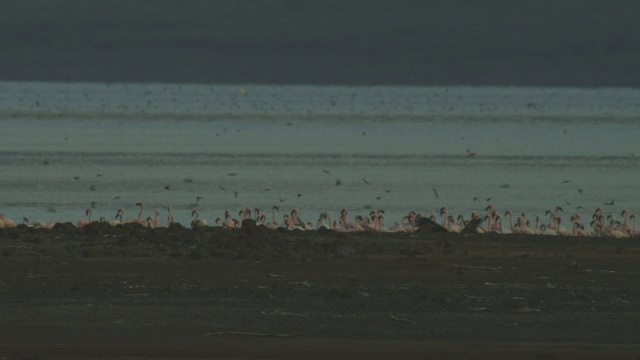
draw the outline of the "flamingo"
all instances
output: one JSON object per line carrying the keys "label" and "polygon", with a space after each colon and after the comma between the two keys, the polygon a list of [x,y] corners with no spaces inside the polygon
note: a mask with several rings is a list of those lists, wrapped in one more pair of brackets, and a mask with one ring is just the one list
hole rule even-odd
{"label": "flamingo", "polygon": [[168,217],[167,219],[168,223],[168,227],[169,226],[174,222],[172,212],[171,206],[167,208],[168,212]]}
{"label": "flamingo", "polygon": [[492,228],[493,222],[492,224],[493,217],[491,213],[488,214],[484,216],[484,219],[487,220],[487,226],[488,227],[484,228],[480,226],[479,229],[482,229],[484,233],[489,233],[493,231]]}
{"label": "flamingo", "polygon": [[341,211],[340,220],[340,222],[343,228],[344,228],[348,231],[353,231],[358,230],[357,224],[349,222],[349,213],[347,208],[343,208]]}
{"label": "flamingo", "polygon": [[563,228],[561,225],[562,219],[559,217],[556,219],[558,228],[555,230],[557,231],[559,235],[567,236],[571,236],[572,235],[572,231],[571,229]]}
{"label": "flamingo", "polygon": [[160,223],[158,219],[159,215],[159,211],[155,209],[154,213],[154,217],[148,217],[147,219],[147,223],[149,227],[155,228],[160,226]]}
{"label": "flamingo", "polygon": [[354,230],[357,231],[363,231],[365,230],[364,223],[364,217],[361,215],[357,215],[353,218],[355,219]]}
{"label": "flamingo", "polygon": [[409,222],[410,228],[410,232],[415,232],[416,230],[416,221],[417,215],[415,211],[411,210],[407,215],[407,218]]}
{"label": "flamingo", "polygon": [[581,223],[581,215],[579,214],[574,214],[570,219],[573,224],[572,229],[572,235],[575,236],[589,236],[589,233],[585,230],[583,225]]}
{"label": "flamingo", "polygon": [[523,212],[521,216],[522,218],[521,229],[521,233],[533,235],[531,234],[537,234],[536,230],[531,227],[528,223],[526,217],[526,212]]}
{"label": "flamingo", "polygon": [[273,205],[272,208],[272,220],[270,228],[274,229],[278,227],[279,225],[276,219],[276,212],[280,209],[275,205]]}
{"label": "flamingo", "polygon": [[[29,221],[29,219],[25,217],[23,217],[23,219],[22,224],[28,227],[32,228],[33,226]],[[4,228],[4,222],[0,221],[0,228]]]}
{"label": "flamingo", "polygon": [[112,226],[122,225],[123,223],[124,212],[123,208],[119,208],[121,209],[118,209],[115,218],[116,219],[111,221],[108,223]]}
{"label": "flamingo", "polygon": [[450,232],[459,233],[462,231],[463,227],[459,224],[455,223],[455,218],[453,215],[449,215],[448,218],[449,227],[448,229]]}
{"label": "flamingo", "polygon": [[335,230],[337,232],[345,232],[348,230],[345,228],[335,220],[333,220],[333,230]]}
{"label": "flamingo", "polygon": [[505,218],[508,214],[509,218],[510,230],[512,234],[517,234],[521,233],[521,231],[520,229],[515,227],[513,223],[513,218],[512,220],[513,215],[511,210],[509,210],[505,212]]}
{"label": "flamingo", "polygon": [[319,229],[324,227],[324,228],[328,229],[329,227],[326,223],[327,217],[327,213],[325,212],[321,212],[318,219],[316,223],[316,228]]}
{"label": "flamingo", "polygon": [[146,222],[142,220],[142,213],[144,208],[144,204],[140,202],[136,203],[136,206],[140,207],[140,210],[137,219],[131,218],[125,218],[127,219],[123,222],[126,223],[138,223],[144,225],[146,228]]}
{"label": "flamingo", "polygon": [[613,215],[609,215],[610,221],[610,226],[609,235],[617,238],[621,238],[630,237],[630,233],[622,230],[622,224],[614,219]]}
{"label": "flamingo", "polygon": [[92,215],[92,211],[89,207],[88,209],[86,209],[85,213],[88,217],[88,219],[81,219],[77,221],[77,227],[80,228],[81,228],[92,222],[92,218],[91,220]]}
{"label": "flamingo", "polygon": [[636,214],[631,214],[629,218],[631,220],[632,218],[633,222],[633,225],[631,229],[629,229],[630,234],[634,237],[638,237],[640,234],[640,233],[637,227],[636,220]]}
{"label": "flamingo", "polygon": [[141,202],[135,204],[140,207],[140,211],[138,215],[138,219],[137,219],[139,223],[142,223],[142,215],[144,207],[144,204]]}
{"label": "flamingo", "polygon": [[547,229],[551,229],[557,231],[557,227],[558,227],[556,215],[551,210],[547,210],[544,215],[548,215],[550,219],[549,218],[549,223],[547,227]]}
{"label": "flamingo", "polygon": [[0,223],[3,223],[4,228],[14,228],[16,227],[16,223],[12,220],[8,218],[6,218],[4,214],[0,214]]}
{"label": "flamingo", "polygon": [[445,206],[443,206],[440,210],[440,215],[443,216],[444,220],[443,218],[442,226],[447,229],[449,229],[448,216],[448,208]]}
{"label": "flamingo", "polygon": [[384,233],[392,232],[388,227],[384,226],[383,221],[384,223],[384,212],[380,213],[378,213],[377,220],[378,224],[377,227],[377,231],[380,232],[386,232]]}
{"label": "flamingo", "polygon": [[294,227],[304,230],[309,230],[312,228],[308,228],[306,224],[300,219],[299,212],[297,208],[294,208],[291,212],[290,220]]}
{"label": "flamingo", "polygon": [[239,211],[239,216],[241,216],[242,217],[241,222],[245,220],[249,217],[250,217],[251,211],[251,209],[249,208],[244,208]]}
{"label": "flamingo", "polygon": [[623,209],[621,216],[625,217],[624,218],[624,221],[622,225],[622,230],[628,230],[629,228],[628,215],[628,211],[627,209]]}
{"label": "flamingo", "polygon": [[223,225],[223,227],[232,228],[236,228],[236,222],[231,215],[231,213],[229,210],[225,210],[225,215]]}
{"label": "flamingo", "polygon": [[[370,212],[369,217],[370,218],[372,222],[371,226],[373,226],[373,230],[376,231],[381,231],[382,223],[384,219],[384,211],[381,209],[377,210],[374,210]],[[349,227],[346,228],[350,228],[350,225]]]}
{"label": "flamingo", "polygon": [[347,208],[343,208],[340,213],[340,224],[341,224],[343,228],[347,229],[349,213]]}
{"label": "flamingo", "polygon": [[291,212],[291,215],[287,214],[284,215],[284,221],[288,229],[292,230],[296,229],[301,230],[306,230],[306,226],[300,219],[298,215],[298,210],[294,208]]}
{"label": "flamingo", "polygon": [[192,229],[198,226],[207,226],[207,224],[206,220],[202,219],[199,218],[199,213],[197,209],[196,209],[192,211],[192,217],[194,218],[191,223],[191,227]]}
{"label": "flamingo", "polygon": [[410,211],[409,213],[401,218],[401,220],[400,224],[395,224],[394,226],[390,227],[390,230],[394,232],[414,232],[415,230],[415,213],[414,211]]}
{"label": "flamingo", "polygon": [[556,230],[551,228],[544,224],[541,225],[542,235],[548,235],[555,236],[559,235],[557,231]]}
{"label": "flamingo", "polygon": [[495,211],[491,213],[490,214],[493,221],[491,225],[488,225],[489,228],[491,232],[502,233],[504,233],[502,225],[502,217]]}

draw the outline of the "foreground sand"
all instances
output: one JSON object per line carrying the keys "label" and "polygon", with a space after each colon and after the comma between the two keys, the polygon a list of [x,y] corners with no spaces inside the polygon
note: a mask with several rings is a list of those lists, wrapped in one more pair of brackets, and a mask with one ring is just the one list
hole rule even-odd
{"label": "foreground sand", "polygon": [[177,228],[149,230],[136,226],[114,228],[96,225],[80,230],[65,225],[53,230],[18,229],[0,230],[0,358],[99,358],[138,357],[193,358],[204,357],[241,358],[321,358],[590,359],[600,358],[637,359],[640,355],[640,241],[636,239],[580,238],[525,236],[435,234],[343,234],[332,232],[279,232],[255,227],[232,231],[209,227],[193,231]]}

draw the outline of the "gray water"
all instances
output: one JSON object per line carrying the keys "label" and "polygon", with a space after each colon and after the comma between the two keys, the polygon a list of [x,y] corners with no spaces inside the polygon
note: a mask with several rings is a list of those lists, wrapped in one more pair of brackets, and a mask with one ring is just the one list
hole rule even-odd
{"label": "gray water", "polygon": [[[389,225],[410,210],[427,213],[447,204],[451,212],[468,214],[492,204],[499,209],[543,215],[545,210],[561,205],[566,212],[590,214],[598,205],[618,215],[623,208],[640,212],[640,89],[607,88],[601,89],[488,87],[365,87],[157,84],[16,83],[0,81],[0,211],[15,220],[76,221],[92,206],[94,217],[103,215],[112,220],[118,208],[125,208],[125,216],[137,217],[136,202],[145,202],[145,218],[158,208],[164,221],[167,206],[172,206],[177,220],[187,224],[194,207],[211,223],[227,209],[237,212],[242,207],[259,207],[266,210],[277,204],[284,212],[298,207],[304,220],[315,220],[321,211],[349,208],[352,214],[368,214],[371,209],[385,209]],[[466,157],[467,148],[477,153],[475,158]]]}

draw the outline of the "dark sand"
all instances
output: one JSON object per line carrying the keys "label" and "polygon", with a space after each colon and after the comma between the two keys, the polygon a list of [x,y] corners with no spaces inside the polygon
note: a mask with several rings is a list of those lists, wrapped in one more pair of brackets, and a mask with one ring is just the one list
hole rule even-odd
{"label": "dark sand", "polygon": [[193,231],[176,228],[149,230],[136,226],[113,228],[96,224],[80,230],[68,225],[52,230],[0,229],[0,359],[159,357],[172,358],[311,358],[556,359],[638,359],[640,355],[640,241],[636,239],[581,238],[493,235],[336,233],[331,231],[279,232],[255,227],[232,231],[209,227]]}

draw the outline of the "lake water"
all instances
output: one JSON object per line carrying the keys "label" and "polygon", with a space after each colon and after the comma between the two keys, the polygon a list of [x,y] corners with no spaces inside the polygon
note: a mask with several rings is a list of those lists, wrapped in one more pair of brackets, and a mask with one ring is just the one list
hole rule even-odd
{"label": "lake water", "polygon": [[[237,213],[241,207],[259,207],[266,210],[277,204],[282,213],[298,207],[303,219],[315,221],[323,209],[337,213],[346,206],[352,214],[368,214],[371,209],[385,209],[388,226],[411,210],[429,214],[446,204],[452,213],[469,215],[472,210],[483,210],[490,203],[499,209],[540,215],[559,204],[569,213],[591,214],[598,205],[619,216],[620,210],[640,211],[640,89],[511,88],[507,87],[361,87],[237,85],[40,83],[36,82],[0,82],[0,211],[15,220],[75,221],[84,215],[84,209],[93,206],[93,215],[113,218],[118,208],[125,208],[125,216],[137,217],[136,202],[145,202],[145,218],[156,208],[166,220],[166,206],[172,206],[176,220],[187,224],[195,205],[210,224],[227,209]],[[467,158],[467,148],[478,154]]]}

